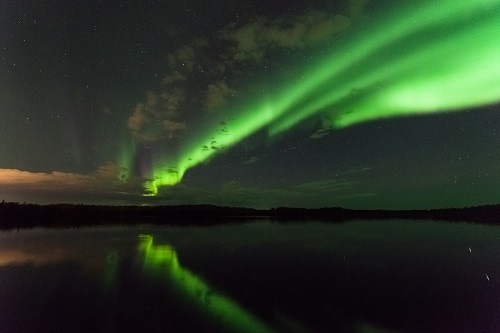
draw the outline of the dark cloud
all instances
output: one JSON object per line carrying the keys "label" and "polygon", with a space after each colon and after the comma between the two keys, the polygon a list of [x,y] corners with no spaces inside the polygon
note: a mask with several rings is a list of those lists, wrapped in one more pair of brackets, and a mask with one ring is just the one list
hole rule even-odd
{"label": "dark cloud", "polygon": [[220,38],[232,44],[227,50],[226,58],[236,61],[260,61],[266,54],[270,50],[278,48],[287,49],[302,49],[320,44],[331,39],[334,35],[342,32],[351,26],[351,18],[342,14],[311,9],[305,13],[307,14],[282,17],[272,19],[261,17],[256,18],[254,21],[243,24],[234,23],[230,24],[223,29],[220,34]]}
{"label": "dark cloud", "polygon": [[348,5],[347,11],[348,15],[352,18],[355,18],[366,15],[366,11],[365,9],[367,5],[371,0],[349,0]]}
{"label": "dark cloud", "polygon": [[179,71],[176,70],[169,74],[164,77],[163,83],[167,85],[171,85],[178,82],[186,81],[187,79],[187,77],[179,72]]}
{"label": "dark cloud", "polygon": [[195,64],[196,59],[193,47],[189,45],[185,45],[174,52],[168,54],[168,62],[171,67],[184,67],[188,72],[192,70]]}
{"label": "dark cloud", "polygon": [[218,111],[228,105],[230,99],[236,92],[235,90],[230,88],[227,83],[223,80],[210,84],[209,83],[206,93],[205,107],[207,111],[212,112]]}
{"label": "dark cloud", "polygon": [[310,135],[310,138],[315,139],[319,139],[324,137],[329,134],[332,129],[331,121],[328,119],[323,119],[322,122],[322,124],[318,127],[314,133]]}
{"label": "dark cloud", "polygon": [[204,39],[196,37],[187,44],[180,47],[174,51],[167,54],[167,56],[169,67],[187,73],[191,72],[198,67],[197,66],[205,55],[206,49],[208,46],[208,42]]}
{"label": "dark cloud", "polygon": [[173,90],[160,94],[152,92],[147,93],[147,102],[137,104],[132,114],[128,119],[127,126],[136,139],[142,142],[152,142],[167,139],[173,139],[179,137],[187,128],[185,121],[181,120],[181,106],[185,98],[183,91],[179,89],[173,89]]}

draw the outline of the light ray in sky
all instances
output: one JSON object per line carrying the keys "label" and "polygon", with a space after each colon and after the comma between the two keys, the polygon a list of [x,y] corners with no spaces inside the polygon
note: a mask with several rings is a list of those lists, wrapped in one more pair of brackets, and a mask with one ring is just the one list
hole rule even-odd
{"label": "light ray in sky", "polygon": [[137,146],[136,142],[132,140],[128,140],[127,143],[123,145],[118,157],[118,164],[121,168],[119,178],[122,179],[129,179],[132,175],[133,167],[134,169],[133,163],[134,157],[137,151]]}
{"label": "light ray in sky", "polygon": [[392,7],[390,11],[371,18],[369,23],[354,32],[356,37],[350,36],[351,41],[335,45],[326,57],[321,57],[299,69],[302,74],[301,82],[291,84],[276,82],[278,89],[235,110],[225,132],[218,131],[220,124],[207,127],[206,131],[187,140],[176,155],[155,158],[151,178],[145,185],[146,195],[156,195],[159,187],[179,183],[188,169],[207,161],[223,149],[233,146],[250,135],[267,127],[272,137],[315,115],[321,115],[330,119],[333,128],[340,128],[367,121],[390,117],[443,112],[453,112],[500,102],[500,63],[497,58],[500,53],[500,7],[498,0],[427,1]]}

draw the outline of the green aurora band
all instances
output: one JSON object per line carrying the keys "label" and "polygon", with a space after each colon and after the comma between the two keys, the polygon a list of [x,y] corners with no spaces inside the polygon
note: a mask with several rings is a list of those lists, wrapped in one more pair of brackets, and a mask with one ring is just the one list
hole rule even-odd
{"label": "green aurora band", "polygon": [[224,330],[244,332],[273,332],[273,329],[269,327],[229,298],[213,291],[208,284],[180,265],[175,251],[170,245],[153,245],[153,236],[149,235],[139,235],[139,253],[144,257],[144,266],[148,272],[167,279],[171,282],[175,284],[176,289],[179,290],[205,313],[211,315]]}
{"label": "green aurora band", "polygon": [[436,0],[431,1],[407,1],[373,17],[357,29],[351,29],[349,37],[333,46],[326,56],[318,57],[313,64],[308,64],[300,72],[301,81],[292,84],[275,82],[280,91],[270,91],[265,98],[259,97],[231,112],[230,133],[218,131],[216,125],[207,127],[204,133],[186,142],[175,155],[154,159],[152,175],[145,185],[145,195],[156,195],[160,186],[174,185],[181,181],[187,170],[208,160],[220,152],[220,147],[231,147],[255,132],[267,128],[271,137],[290,129],[299,123],[315,115],[329,120],[332,128],[341,128],[364,122],[391,117],[444,112],[454,112],[500,102],[500,0]]}

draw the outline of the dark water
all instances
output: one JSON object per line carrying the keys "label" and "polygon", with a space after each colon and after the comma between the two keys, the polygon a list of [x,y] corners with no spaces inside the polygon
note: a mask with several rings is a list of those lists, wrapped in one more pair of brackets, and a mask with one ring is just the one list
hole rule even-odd
{"label": "dark water", "polygon": [[399,220],[370,222],[359,221],[341,224],[303,223],[284,225],[263,222],[205,228],[154,227],[45,230],[36,229],[0,233],[0,332],[155,332],[242,332],[272,331],[283,332],[500,332],[500,228],[474,224]]}

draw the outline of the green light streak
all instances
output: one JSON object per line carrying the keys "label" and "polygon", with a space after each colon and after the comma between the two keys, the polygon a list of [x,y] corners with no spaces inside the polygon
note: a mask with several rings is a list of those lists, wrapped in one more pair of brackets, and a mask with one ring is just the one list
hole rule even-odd
{"label": "green light streak", "polygon": [[[303,85],[309,90],[306,95],[297,93],[302,89],[298,89],[292,94],[293,102],[285,104],[289,109],[283,118],[270,125],[270,134],[274,135],[289,129],[301,121],[318,112],[327,113],[333,119],[333,127],[343,127],[366,121],[394,116],[462,110],[466,108],[494,103],[500,101],[500,65],[496,59],[500,48],[500,26],[498,22],[500,7],[499,1],[486,0],[475,3],[447,1],[430,2],[417,8],[409,8],[383,21],[380,29],[375,25],[370,28],[371,32],[348,48],[349,53],[336,57],[323,66]],[[298,103],[298,99],[304,99],[310,103]]]}
{"label": "green light streak", "polygon": [[[207,161],[221,151],[226,149],[236,144],[246,137],[267,125],[273,120],[273,111],[268,103],[263,105],[254,105],[248,106],[242,114],[252,114],[253,110],[257,110],[258,117],[244,116],[236,118],[231,121],[231,125],[227,133],[225,132],[221,133],[215,128],[203,138],[197,141],[193,141],[190,145],[186,145],[181,159],[174,160],[170,157],[163,157],[156,160],[154,164],[155,166],[153,180],[147,184],[146,190],[153,194],[157,194],[158,187],[177,184],[182,178],[186,170]],[[216,142],[217,147],[211,143]]]}
{"label": "green light streak", "polygon": [[373,19],[342,45],[335,46],[327,56],[307,65],[301,72],[302,82],[290,84],[276,84],[281,90],[272,93],[272,99],[259,98],[233,112],[229,133],[218,133],[216,125],[207,127],[206,132],[185,144],[178,155],[159,158],[155,161],[152,179],[146,186],[147,194],[156,195],[160,186],[174,185],[181,181],[186,171],[195,166],[208,161],[219,152],[236,144],[253,133],[267,127],[271,137],[289,129],[313,115],[320,114],[331,119],[332,127],[341,128],[362,122],[390,117],[443,112],[453,112],[500,102],[500,25],[500,4],[499,0],[458,1],[438,0],[432,1],[412,1],[405,5],[393,6],[390,11]]}
{"label": "green light streak", "polygon": [[233,301],[227,297],[215,292],[201,279],[180,265],[175,251],[170,245],[153,245],[153,236],[147,235],[139,235],[139,251],[143,256],[145,268],[150,272],[154,272],[174,283],[177,290],[182,291],[185,296],[200,307],[204,311],[212,316],[225,328],[241,332],[272,332],[273,330],[268,327],[262,322]]}

